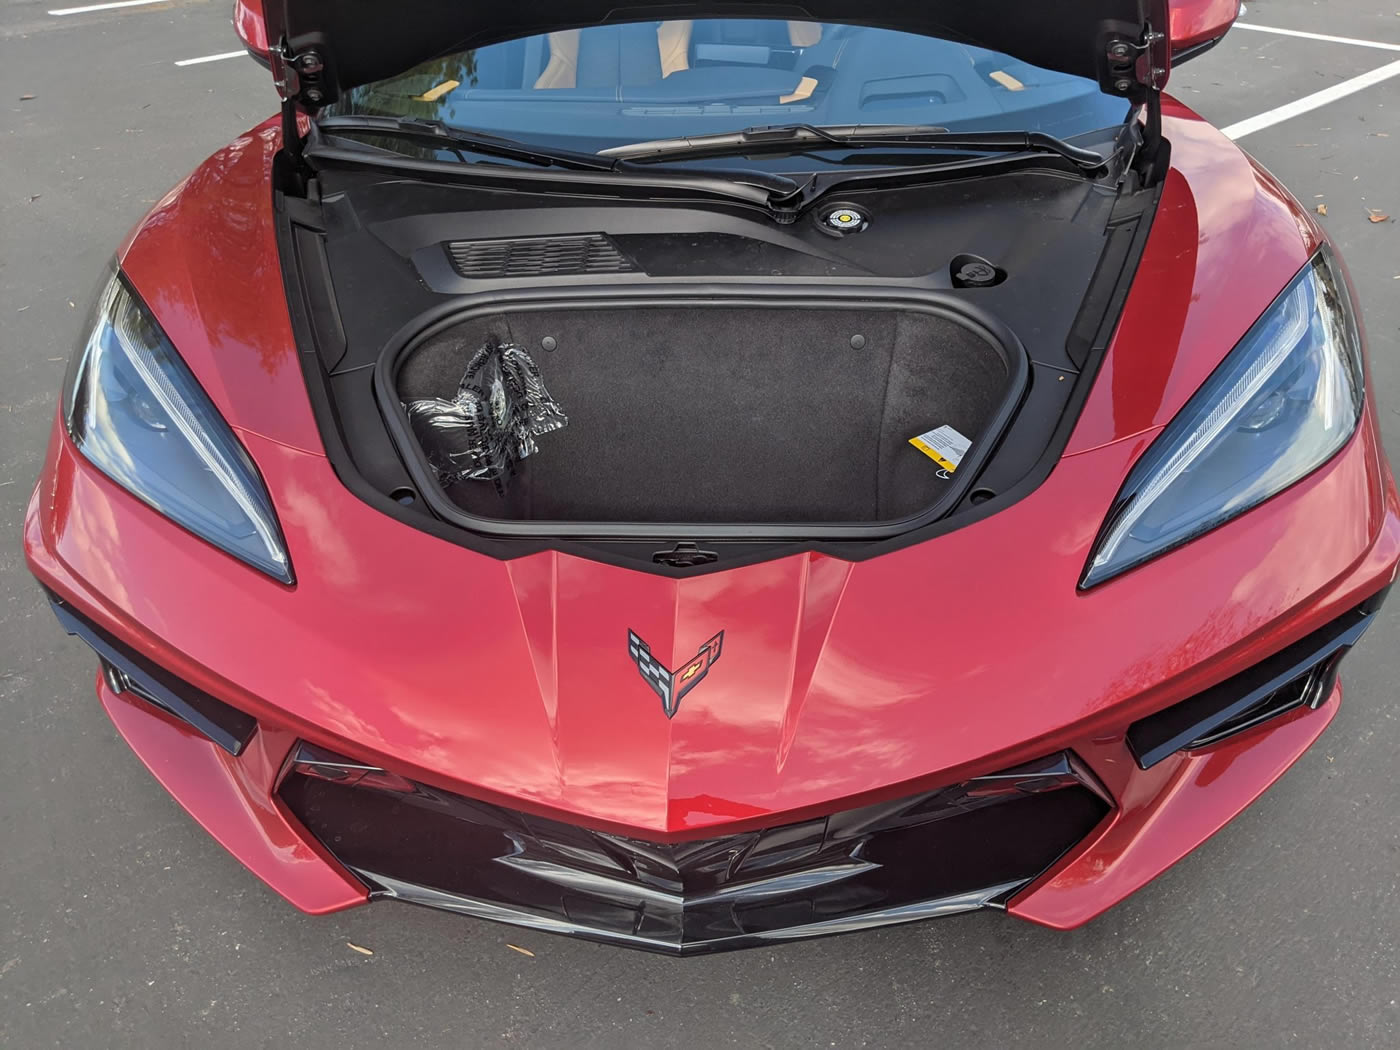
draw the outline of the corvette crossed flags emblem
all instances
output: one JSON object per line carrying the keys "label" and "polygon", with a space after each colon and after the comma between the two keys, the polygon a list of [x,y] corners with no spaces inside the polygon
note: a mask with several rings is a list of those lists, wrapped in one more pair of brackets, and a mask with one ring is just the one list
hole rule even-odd
{"label": "corvette crossed flags emblem", "polygon": [[677,670],[671,671],[653,657],[649,647],[637,634],[628,629],[628,650],[642,677],[661,699],[664,712],[668,718],[673,717],[682,698],[705,678],[712,666],[720,657],[724,633],[722,630],[702,645],[694,657]]}

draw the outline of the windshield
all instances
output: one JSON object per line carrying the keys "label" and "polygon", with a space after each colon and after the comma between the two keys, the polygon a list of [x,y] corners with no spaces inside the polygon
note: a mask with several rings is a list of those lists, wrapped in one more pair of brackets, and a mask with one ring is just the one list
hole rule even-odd
{"label": "windshield", "polygon": [[1038,68],[994,51],[918,35],[839,24],[749,19],[647,21],[556,32],[505,42],[430,61],[403,75],[354,89],[325,112],[330,115],[374,115],[425,119],[554,147],[589,152],[642,141],[729,132],[756,125],[802,123],[822,125],[885,124],[935,125],[957,131],[1025,130],[1067,138],[1122,123],[1128,112],[1125,101],[1101,92],[1096,82]]}

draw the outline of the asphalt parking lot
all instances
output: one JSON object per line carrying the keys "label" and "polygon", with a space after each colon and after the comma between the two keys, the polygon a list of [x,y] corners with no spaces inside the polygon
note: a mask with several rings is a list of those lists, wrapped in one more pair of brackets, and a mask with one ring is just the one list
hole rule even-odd
{"label": "asphalt parking lot", "polygon": [[[1400,712],[1400,603],[1394,603],[1345,666],[1346,698],[1329,733],[1252,809],[1164,877],[1086,928],[1062,935],[989,913],[682,962],[383,903],[324,919],[302,916],[258,882],[186,817],[120,741],[92,696],[93,658],[82,644],[61,634],[22,561],[19,527],[41,461],[62,372],[101,267],[130,226],[202,158],[276,108],[269,75],[242,56],[179,64],[236,50],[227,0],[183,0],[61,15],[48,13],[84,0],[0,0],[0,787],[0,1047],[449,1046],[1064,1046],[1400,1046]],[[1239,139],[1309,207],[1320,206],[1360,290],[1383,429],[1393,456],[1400,452],[1400,5],[1391,0],[1259,0],[1220,47],[1173,74],[1171,91]],[[1316,108],[1293,104],[1321,91],[1337,97]]]}

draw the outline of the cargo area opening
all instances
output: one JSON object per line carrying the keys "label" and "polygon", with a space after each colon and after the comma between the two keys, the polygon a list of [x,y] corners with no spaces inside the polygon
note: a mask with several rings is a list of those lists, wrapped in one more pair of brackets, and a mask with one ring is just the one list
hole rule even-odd
{"label": "cargo area opening", "polygon": [[[539,436],[538,451],[519,462],[502,495],[491,481],[472,479],[443,486],[454,505],[474,517],[520,522],[800,524],[811,523],[862,525],[906,521],[943,504],[968,478],[1006,424],[1026,384],[1026,351],[1004,329],[932,298],[926,301],[829,296],[824,299],[558,302],[475,310],[437,323],[392,354],[391,385],[398,401],[453,397],[474,354],[490,343],[519,345],[528,352],[569,421],[565,428]],[[943,426],[972,442],[953,472],[910,441]],[[419,444],[419,477],[433,474]]]}

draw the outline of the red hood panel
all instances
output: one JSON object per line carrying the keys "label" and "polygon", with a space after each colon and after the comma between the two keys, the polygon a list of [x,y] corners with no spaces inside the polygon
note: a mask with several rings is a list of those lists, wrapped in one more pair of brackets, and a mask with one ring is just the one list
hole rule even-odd
{"label": "red hood panel", "polygon": [[[545,553],[508,563],[508,574],[534,676],[534,691],[547,726],[560,785],[589,809],[598,801],[631,793],[635,807],[650,814],[657,827],[686,827],[763,812],[713,795],[714,786],[731,777],[752,783],[755,777],[780,778],[853,566],[816,554],[783,559],[738,571],[678,580],[598,565],[572,557]],[[635,632],[665,668],[682,674],[708,640],[725,631],[722,653],[695,688],[682,696],[676,716],[670,719],[629,653],[627,632]]]}

